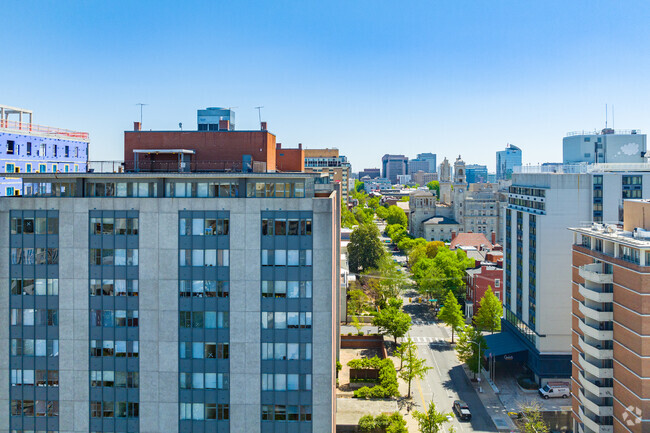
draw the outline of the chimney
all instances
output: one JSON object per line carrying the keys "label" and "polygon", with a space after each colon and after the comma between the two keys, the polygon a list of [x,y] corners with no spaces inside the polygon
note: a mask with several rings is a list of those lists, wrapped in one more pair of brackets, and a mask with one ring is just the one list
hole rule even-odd
{"label": "chimney", "polygon": [[229,129],[230,124],[229,120],[219,120],[219,130],[222,131],[228,131]]}
{"label": "chimney", "polygon": [[268,130],[267,127],[267,122],[265,121],[263,122],[261,122],[261,129],[262,131],[266,131]]}
{"label": "chimney", "polygon": [[134,122],[134,131],[141,131],[141,122]]}
{"label": "chimney", "polygon": [[281,144],[282,143],[278,142],[276,144],[276,149],[281,149]]}
{"label": "chimney", "polygon": [[492,231],[491,234],[491,241],[492,245],[495,245],[496,243],[496,235],[495,231]]}
{"label": "chimney", "polygon": [[302,150],[302,143],[299,143],[298,145],[298,149],[301,150]]}
{"label": "chimney", "polygon": [[451,236],[451,240],[453,243],[453,241],[456,237],[457,233],[454,229],[454,231],[452,231]]}

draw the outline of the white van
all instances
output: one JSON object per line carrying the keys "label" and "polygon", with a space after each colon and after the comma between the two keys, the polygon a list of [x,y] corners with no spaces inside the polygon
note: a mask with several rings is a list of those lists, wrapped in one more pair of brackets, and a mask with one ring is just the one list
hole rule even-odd
{"label": "white van", "polygon": [[544,387],[539,389],[539,393],[544,399],[553,398],[557,398],[561,397],[564,398],[568,398],[571,392],[568,383],[562,382],[548,382]]}

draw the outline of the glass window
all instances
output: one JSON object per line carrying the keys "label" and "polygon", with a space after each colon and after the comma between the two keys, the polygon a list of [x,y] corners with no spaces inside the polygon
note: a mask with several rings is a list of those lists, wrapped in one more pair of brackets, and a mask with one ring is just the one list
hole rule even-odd
{"label": "glass window", "polygon": [[274,387],[275,391],[283,391],[287,389],[287,387],[286,374],[275,374]]}
{"label": "glass window", "polygon": [[211,249],[207,249],[209,250],[205,250],[205,266],[216,266],[217,264],[217,250]]}
{"label": "glass window", "polygon": [[287,264],[287,250],[277,249],[274,252],[275,265],[278,266],[286,266]]}
{"label": "glass window", "polygon": [[203,235],[204,233],[204,220],[201,218],[195,218],[193,219],[192,220],[192,235]]}
{"label": "glass window", "polygon": [[204,266],[204,251],[202,250],[194,249],[196,250],[192,250],[192,266]]}

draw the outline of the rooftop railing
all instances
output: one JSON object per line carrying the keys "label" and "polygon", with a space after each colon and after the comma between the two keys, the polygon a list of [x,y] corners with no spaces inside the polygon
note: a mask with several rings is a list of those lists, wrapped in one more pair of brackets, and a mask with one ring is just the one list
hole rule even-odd
{"label": "rooftop railing", "polygon": [[79,141],[89,141],[89,134],[85,132],[81,132],[46,126],[23,122],[19,122],[2,119],[0,119],[0,129],[6,130],[12,132],[33,134],[46,136],[56,138],[69,139]]}
{"label": "rooftop railing", "polygon": [[[626,135],[630,135],[641,134],[641,129],[619,129],[607,128],[604,130],[599,130],[595,129],[591,131],[581,130],[583,131],[575,131],[567,132],[566,136],[568,137],[572,136],[581,135],[610,135],[615,134]],[[608,131],[604,134],[603,131]]]}

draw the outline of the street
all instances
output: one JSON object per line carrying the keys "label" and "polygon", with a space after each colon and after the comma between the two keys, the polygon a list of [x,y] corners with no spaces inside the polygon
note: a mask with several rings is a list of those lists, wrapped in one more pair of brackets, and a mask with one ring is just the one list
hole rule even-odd
{"label": "street", "polygon": [[426,359],[428,365],[434,368],[427,373],[424,380],[415,382],[413,394],[414,401],[421,407],[426,407],[429,401],[433,401],[439,411],[452,412],[453,401],[457,399],[465,401],[468,405],[472,414],[472,418],[470,422],[454,419],[452,423],[458,432],[493,432],[497,431],[486,409],[479,398],[457,359],[455,352],[451,346],[446,340],[450,337],[445,328],[437,325],[427,306],[419,304],[406,304],[403,310],[412,316],[413,324],[409,336],[414,340],[418,347],[420,357]]}

